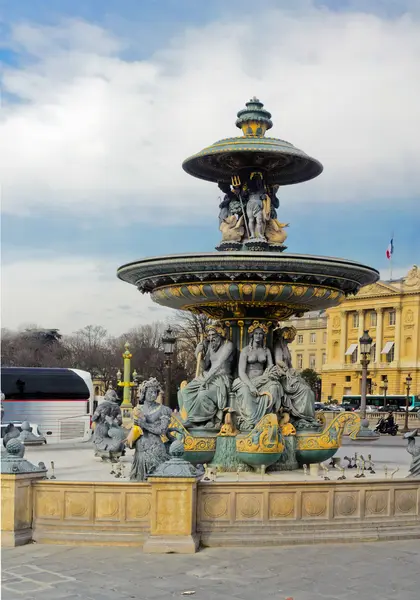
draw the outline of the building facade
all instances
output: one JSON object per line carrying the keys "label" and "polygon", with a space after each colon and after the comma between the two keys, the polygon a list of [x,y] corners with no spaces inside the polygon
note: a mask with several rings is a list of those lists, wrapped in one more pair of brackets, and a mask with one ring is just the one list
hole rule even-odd
{"label": "building facade", "polygon": [[297,332],[295,339],[290,345],[293,366],[297,369],[301,370],[310,368],[320,373],[323,365],[327,363],[327,318],[326,311],[312,311],[299,318],[293,318],[282,324],[295,326]]}
{"label": "building facade", "polygon": [[361,289],[357,295],[345,299],[340,305],[325,312],[309,313],[303,317],[288,321],[298,329],[296,337],[290,348],[294,366],[298,369],[312,368],[321,374],[322,382],[321,400],[325,401],[329,399],[341,401],[343,395],[361,394],[361,369],[359,351],[359,339],[366,329],[373,340],[371,359],[368,369],[368,394],[384,394],[383,382],[386,378],[388,382],[388,394],[406,394],[405,379],[409,373],[412,378],[410,393],[420,395],[420,270],[415,265],[404,278],[397,281],[381,281]]}

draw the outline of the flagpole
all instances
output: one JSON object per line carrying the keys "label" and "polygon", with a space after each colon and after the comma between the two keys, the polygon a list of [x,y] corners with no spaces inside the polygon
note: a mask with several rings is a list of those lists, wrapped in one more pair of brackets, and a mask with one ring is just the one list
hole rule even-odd
{"label": "flagpole", "polygon": [[392,283],[392,261],[393,255],[394,237],[394,232],[392,233],[391,242],[392,246],[391,247],[390,264],[390,280]]}

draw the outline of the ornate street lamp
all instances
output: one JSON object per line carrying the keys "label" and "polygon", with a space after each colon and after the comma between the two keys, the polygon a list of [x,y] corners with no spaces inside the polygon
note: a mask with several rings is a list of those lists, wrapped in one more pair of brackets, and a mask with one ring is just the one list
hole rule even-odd
{"label": "ornate street lamp", "polygon": [[318,402],[322,401],[321,400],[321,379],[317,379],[315,384],[316,400]]}
{"label": "ornate street lamp", "polygon": [[359,339],[360,349],[360,361],[362,368],[362,378],[361,401],[361,418],[364,419],[366,418],[366,405],[367,383],[367,370],[370,360],[372,344],[372,339],[369,335],[368,330],[365,330],[363,334]]}
{"label": "ornate street lamp", "polygon": [[385,376],[382,383],[383,391],[384,403],[383,405],[385,409],[387,404],[387,399],[388,381],[387,376]]}
{"label": "ornate street lamp", "polygon": [[165,355],[165,367],[166,371],[165,392],[164,404],[167,406],[170,406],[171,374],[172,360],[172,356],[174,352],[176,342],[176,338],[173,331],[171,327],[169,326],[164,333],[162,337],[163,350]]}
{"label": "ornate street lamp", "polygon": [[409,431],[408,424],[409,407],[410,395],[410,391],[412,380],[412,378],[410,372],[407,376],[405,381],[406,385],[406,397],[405,412],[405,416],[404,427],[402,431],[402,433],[406,433]]}

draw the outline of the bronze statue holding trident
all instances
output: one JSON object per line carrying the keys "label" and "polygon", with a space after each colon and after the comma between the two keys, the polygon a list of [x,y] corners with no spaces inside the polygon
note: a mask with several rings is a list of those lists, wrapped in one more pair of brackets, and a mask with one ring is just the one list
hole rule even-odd
{"label": "bronze statue holding trident", "polygon": [[240,178],[237,174],[236,176],[232,176],[231,180],[232,182],[232,186],[234,189],[239,199],[244,220],[246,230],[248,239],[252,237],[251,236],[248,222],[247,221],[245,209],[242,197],[241,188],[241,182]]}

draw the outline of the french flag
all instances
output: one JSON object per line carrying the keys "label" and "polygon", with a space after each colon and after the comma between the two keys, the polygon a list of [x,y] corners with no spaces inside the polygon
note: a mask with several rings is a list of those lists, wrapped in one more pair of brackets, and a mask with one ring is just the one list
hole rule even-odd
{"label": "french flag", "polygon": [[393,239],[392,238],[386,250],[386,255],[387,259],[391,259],[394,249],[393,243]]}

